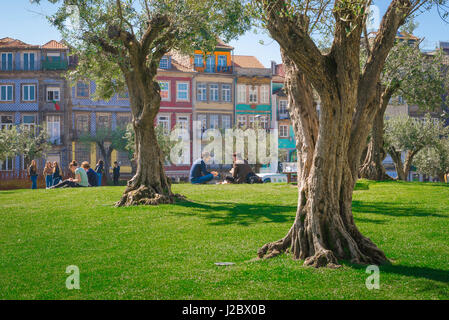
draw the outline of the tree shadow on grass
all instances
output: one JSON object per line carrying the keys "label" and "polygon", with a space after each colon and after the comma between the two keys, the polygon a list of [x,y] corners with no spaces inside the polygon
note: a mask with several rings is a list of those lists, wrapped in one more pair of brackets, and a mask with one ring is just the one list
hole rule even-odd
{"label": "tree shadow on grass", "polygon": [[[449,270],[444,270],[418,266],[409,266],[389,264],[379,266],[380,272],[381,277],[383,272],[384,273],[401,275],[409,277],[418,278],[422,278],[436,281],[444,283],[449,285]],[[350,267],[354,269],[361,270],[361,269],[366,270],[367,266],[361,265],[357,265],[349,263],[350,262],[341,261],[342,264]]]}
{"label": "tree shadow on grass", "polygon": [[176,202],[178,206],[182,206],[191,209],[184,212],[175,212],[176,215],[188,216],[195,215],[211,220],[210,225],[225,225],[236,224],[244,226],[248,226],[252,224],[260,222],[267,223],[276,223],[293,222],[295,217],[296,210],[296,206],[288,205],[270,205],[263,203],[252,203],[214,202],[201,203],[191,201],[184,200]]}
{"label": "tree shadow on grass", "polygon": [[361,213],[359,214],[368,213],[375,214],[393,217],[428,217],[449,218],[449,215],[440,214],[435,212],[435,210],[425,208],[416,206],[408,205],[404,205],[401,203],[375,202],[372,202],[353,200],[352,207],[352,211],[355,213]]}

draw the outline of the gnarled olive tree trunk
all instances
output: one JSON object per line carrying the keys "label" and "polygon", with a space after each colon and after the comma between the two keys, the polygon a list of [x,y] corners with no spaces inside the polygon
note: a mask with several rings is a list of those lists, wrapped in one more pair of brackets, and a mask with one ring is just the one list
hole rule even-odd
{"label": "gnarled olive tree trunk", "polygon": [[[333,44],[328,53],[324,54],[318,49],[309,35],[309,17],[298,12],[291,14],[283,0],[260,1],[266,16],[266,25],[271,35],[280,45],[287,72],[286,85],[289,101],[289,108],[297,141],[299,169],[298,185],[299,191],[297,211],[295,221],[286,236],[278,241],[266,244],[258,250],[258,258],[270,258],[290,249],[294,259],[303,259],[305,265],[317,267],[336,267],[340,259],[362,264],[379,264],[387,262],[385,254],[368,238],[362,235],[356,227],[352,213],[352,195],[358,176],[362,151],[366,147],[368,135],[380,104],[380,75],[389,51],[392,47],[398,27],[403,23],[410,5],[410,1],[394,0],[385,14],[364,69],[360,70],[360,40],[366,17],[352,10],[350,2],[335,1],[336,9],[334,13],[336,20]],[[312,85],[321,98],[321,105],[319,119],[312,101]]]}
{"label": "gnarled olive tree trunk", "polygon": [[165,174],[164,167],[163,156],[158,144],[154,126],[155,119],[160,107],[160,89],[158,84],[155,80],[155,74],[148,73],[144,68],[141,72],[134,70],[125,73],[129,93],[132,112],[133,117],[132,121],[135,134],[135,159],[137,166],[136,173],[128,183],[121,200],[116,203],[117,206],[126,206],[143,204],[148,205],[154,205],[174,202],[174,196],[171,190],[171,185],[169,180]]}
{"label": "gnarled olive tree trunk", "polygon": [[[270,258],[290,249],[295,259],[305,260],[305,265],[317,267],[327,266],[336,268],[339,259],[349,260],[355,263],[382,263],[386,261],[385,255],[368,239],[359,232],[353,220],[351,207],[353,190],[356,180],[356,174],[352,173],[348,161],[348,154],[342,150],[348,150],[348,142],[347,131],[341,121],[349,122],[353,120],[344,113],[334,112],[330,105],[334,106],[334,102],[322,101],[321,116],[319,121],[313,98],[312,88],[305,78],[287,57],[283,54],[283,58],[287,73],[286,87],[289,99],[289,108],[297,142],[299,179],[298,180],[298,206],[295,220],[292,227],[284,238],[278,241],[264,245],[258,252],[259,258]],[[362,152],[359,147],[356,152]]]}
{"label": "gnarled olive tree trunk", "polygon": [[386,88],[379,100],[381,103],[380,108],[374,119],[373,126],[372,125],[371,135],[367,150],[366,156],[360,168],[359,176],[366,179],[379,181],[392,180],[392,179],[386,172],[382,162],[386,158],[387,154],[384,148],[384,119],[386,110],[389,102],[397,86],[394,87]]}

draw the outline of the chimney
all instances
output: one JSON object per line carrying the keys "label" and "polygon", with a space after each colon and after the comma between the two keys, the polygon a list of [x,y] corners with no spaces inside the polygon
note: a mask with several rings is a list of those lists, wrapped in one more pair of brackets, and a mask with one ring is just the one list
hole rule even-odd
{"label": "chimney", "polygon": [[271,69],[272,75],[276,75],[276,65],[277,65],[275,61],[272,60],[271,63]]}

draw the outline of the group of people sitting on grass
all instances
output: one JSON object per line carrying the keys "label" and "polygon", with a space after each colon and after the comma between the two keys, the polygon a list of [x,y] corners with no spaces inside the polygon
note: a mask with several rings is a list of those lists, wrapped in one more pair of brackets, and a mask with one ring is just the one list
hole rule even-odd
{"label": "group of people sitting on grass", "polygon": [[[235,183],[239,184],[244,183],[262,183],[262,180],[254,172],[252,168],[248,163],[248,161],[241,159],[235,152],[233,155],[233,165],[230,171],[230,176],[225,177],[222,183],[224,184]],[[208,183],[215,178],[219,178],[221,176],[215,171],[208,172],[206,168],[206,163],[210,161],[211,157],[208,152],[203,152],[200,159],[196,160],[193,164],[190,170],[189,181],[193,184],[201,184]]]}
{"label": "group of people sitting on grass", "polygon": [[[104,164],[103,160],[99,160],[95,168],[95,170],[91,168],[89,162],[86,161],[82,162],[79,168],[77,161],[74,160],[69,163],[69,169],[75,176],[75,178],[70,178],[62,181],[62,171],[57,162],[47,162],[43,172],[45,179],[47,189],[70,187],[92,187],[101,186],[102,176],[104,172]],[[32,189],[37,189],[37,176],[38,178],[36,161],[32,160],[28,169],[28,173],[32,182]],[[114,185],[118,185],[120,174],[120,167],[117,161],[114,161],[113,174]]]}

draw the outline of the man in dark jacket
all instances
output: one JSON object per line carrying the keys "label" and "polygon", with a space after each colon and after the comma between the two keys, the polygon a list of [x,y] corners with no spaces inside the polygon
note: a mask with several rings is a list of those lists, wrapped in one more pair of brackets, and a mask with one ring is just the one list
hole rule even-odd
{"label": "man in dark jacket", "polygon": [[98,176],[96,172],[92,169],[87,161],[86,161],[82,163],[82,166],[86,172],[88,178],[88,182],[91,187],[95,187],[98,186]]}
{"label": "man in dark jacket", "polygon": [[119,166],[117,161],[114,161],[113,174],[113,182],[115,186],[117,186],[119,181],[120,173],[120,166]]}
{"label": "man in dark jacket", "polygon": [[[238,159],[236,154],[233,154],[233,167],[231,171],[232,175],[232,177],[226,177],[226,180],[230,183],[239,183],[237,184],[246,183],[256,183],[258,179],[257,175],[254,173],[250,165],[249,165],[247,161],[242,160]],[[257,178],[252,178],[252,177],[256,177]]]}
{"label": "man in dark jacket", "polygon": [[206,169],[206,164],[210,159],[210,155],[208,152],[204,152],[201,158],[195,161],[192,166],[190,172],[189,179],[192,184],[200,184],[205,183],[212,180],[214,177],[218,175],[217,172],[213,171],[209,173]]}

